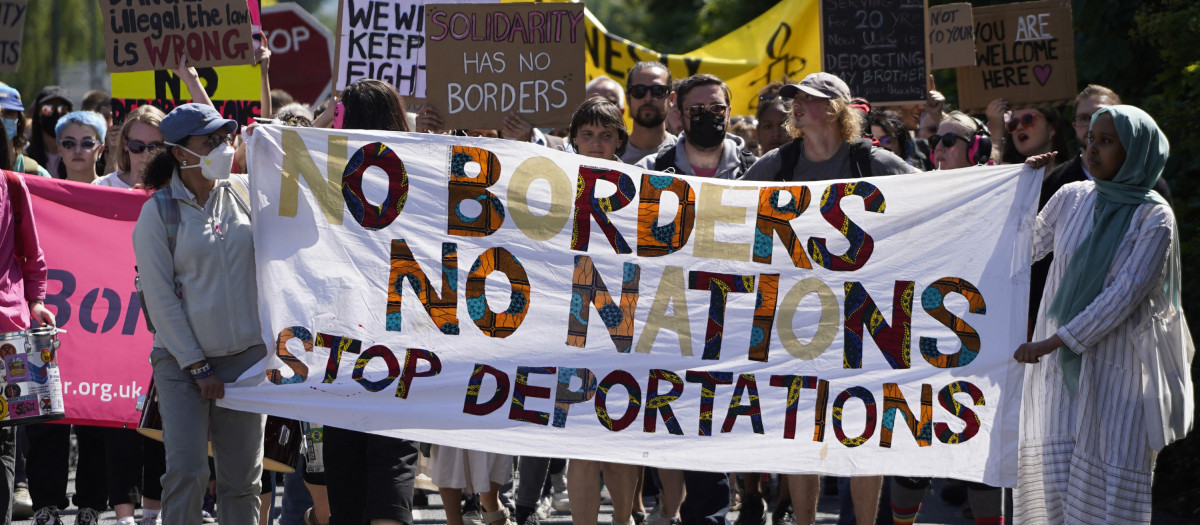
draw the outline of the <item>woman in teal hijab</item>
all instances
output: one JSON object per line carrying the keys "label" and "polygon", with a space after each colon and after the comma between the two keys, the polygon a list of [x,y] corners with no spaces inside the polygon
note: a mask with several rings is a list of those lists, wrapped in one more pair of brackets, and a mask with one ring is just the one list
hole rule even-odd
{"label": "woman in teal hijab", "polygon": [[1019,346],[1013,358],[1026,364],[1019,455],[1018,487],[1014,492],[1014,521],[1018,523],[1150,523],[1152,471],[1158,450],[1190,431],[1193,399],[1189,370],[1194,351],[1179,301],[1178,235],[1172,210],[1153,189],[1169,156],[1169,142],[1150,116],[1134,106],[1109,106],[1094,113],[1083,161],[1093,180],[1066,185],[1054,195],[1038,217],[1035,229],[1035,261],[1051,251],[1056,253],[1047,282],[1033,341]]}

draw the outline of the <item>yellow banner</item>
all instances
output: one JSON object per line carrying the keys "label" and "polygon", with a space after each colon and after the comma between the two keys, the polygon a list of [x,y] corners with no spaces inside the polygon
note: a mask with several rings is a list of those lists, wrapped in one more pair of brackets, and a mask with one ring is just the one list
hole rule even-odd
{"label": "yellow banner", "polygon": [[586,74],[588,81],[602,74],[624,84],[627,71],[640,61],[656,60],[667,65],[676,79],[699,73],[713,74],[725,81],[732,93],[732,115],[754,115],[757,105],[757,93],[766,84],[787,77],[796,81],[821,69],[819,27],[818,0],[784,0],[757,18],[715,41],[685,54],[663,54],[642,45],[609,33],[589,10],[586,14]]}

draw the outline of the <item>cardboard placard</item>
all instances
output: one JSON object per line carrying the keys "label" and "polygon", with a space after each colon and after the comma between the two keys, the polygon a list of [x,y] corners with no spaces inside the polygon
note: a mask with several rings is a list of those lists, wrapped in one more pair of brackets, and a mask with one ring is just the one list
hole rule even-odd
{"label": "cardboard placard", "polygon": [[960,106],[965,111],[982,111],[992,99],[1003,98],[1015,107],[1072,100],[1076,95],[1077,87],[1071,5],[1068,0],[1046,0],[978,8],[974,9],[977,67],[959,67],[957,72]]}
{"label": "cardboard placard", "polygon": [[967,3],[956,3],[930,7],[928,11],[928,36],[927,43],[929,47],[930,69],[934,70],[976,65],[973,13],[971,5]]}
{"label": "cardboard placard", "polygon": [[145,71],[176,68],[184,55],[189,66],[212,66],[253,63],[254,55],[249,11],[245,0],[195,0],[188,2],[144,2],[132,0],[100,0],[103,12],[106,42],[105,54],[109,72]]}
{"label": "cardboard placard", "polygon": [[840,0],[821,0],[820,5],[821,33],[823,70],[838,76],[848,84],[854,97],[863,97],[873,103],[908,103],[923,102],[927,96],[927,65],[925,23],[926,5],[924,0],[878,0],[870,2],[856,2]]}
{"label": "cardboard placard", "polygon": [[[129,72],[111,74],[113,122],[122,122],[127,115],[139,106],[149,104],[169,112],[177,106],[192,101],[193,97],[181,80],[168,70]],[[239,65],[210,68],[205,67],[197,68],[197,72],[211,100],[223,117],[233,119],[244,125],[253,122],[253,118],[261,116],[261,70],[259,66]]]}
{"label": "cardboard placard", "polygon": [[565,126],[585,94],[584,54],[584,5],[577,3],[516,3],[510,4],[428,4],[426,8],[428,79],[427,100],[439,110],[447,129],[497,129],[502,127],[505,114],[515,112],[536,126]]}
{"label": "cardboard placard", "polygon": [[27,0],[0,0],[0,72],[14,72],[18,70],[23,33],[28,10]]}
{"label": "cardboard placard", "polygon": [[[334,86],[337,91],[358,80],[370,78],[384,81],[392,85],[406,99],[421,99],[425,97],[426,85],[426,49],[425,0],[340,0]],[[485,0],[431,0],[427,3],[478,3]]]}

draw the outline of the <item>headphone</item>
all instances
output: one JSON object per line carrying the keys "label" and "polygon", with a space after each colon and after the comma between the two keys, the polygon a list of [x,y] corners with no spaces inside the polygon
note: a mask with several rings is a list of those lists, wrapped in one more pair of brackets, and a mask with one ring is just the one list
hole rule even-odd
{"label": "headphone", "polygon": [[992,142],[990,138],[990,133],[985,125],[977,118],[971,117],[976,126],[972,142],[968,151],[968,160],[974,165],[982,165],[990,163],[992,148]]}

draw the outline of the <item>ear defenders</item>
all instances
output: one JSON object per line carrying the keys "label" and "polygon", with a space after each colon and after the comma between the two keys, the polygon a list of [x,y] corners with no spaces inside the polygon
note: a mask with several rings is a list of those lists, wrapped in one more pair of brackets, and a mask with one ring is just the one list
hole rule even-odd
{"label": "ear defenders", "polygon": [[992,142],[990,138],[990,133],[987,128],[978,118],[971,117],[976,126],[972,142],[968,151],[968,160],[974,165],[982,165],[990,163],[992,148]]}

